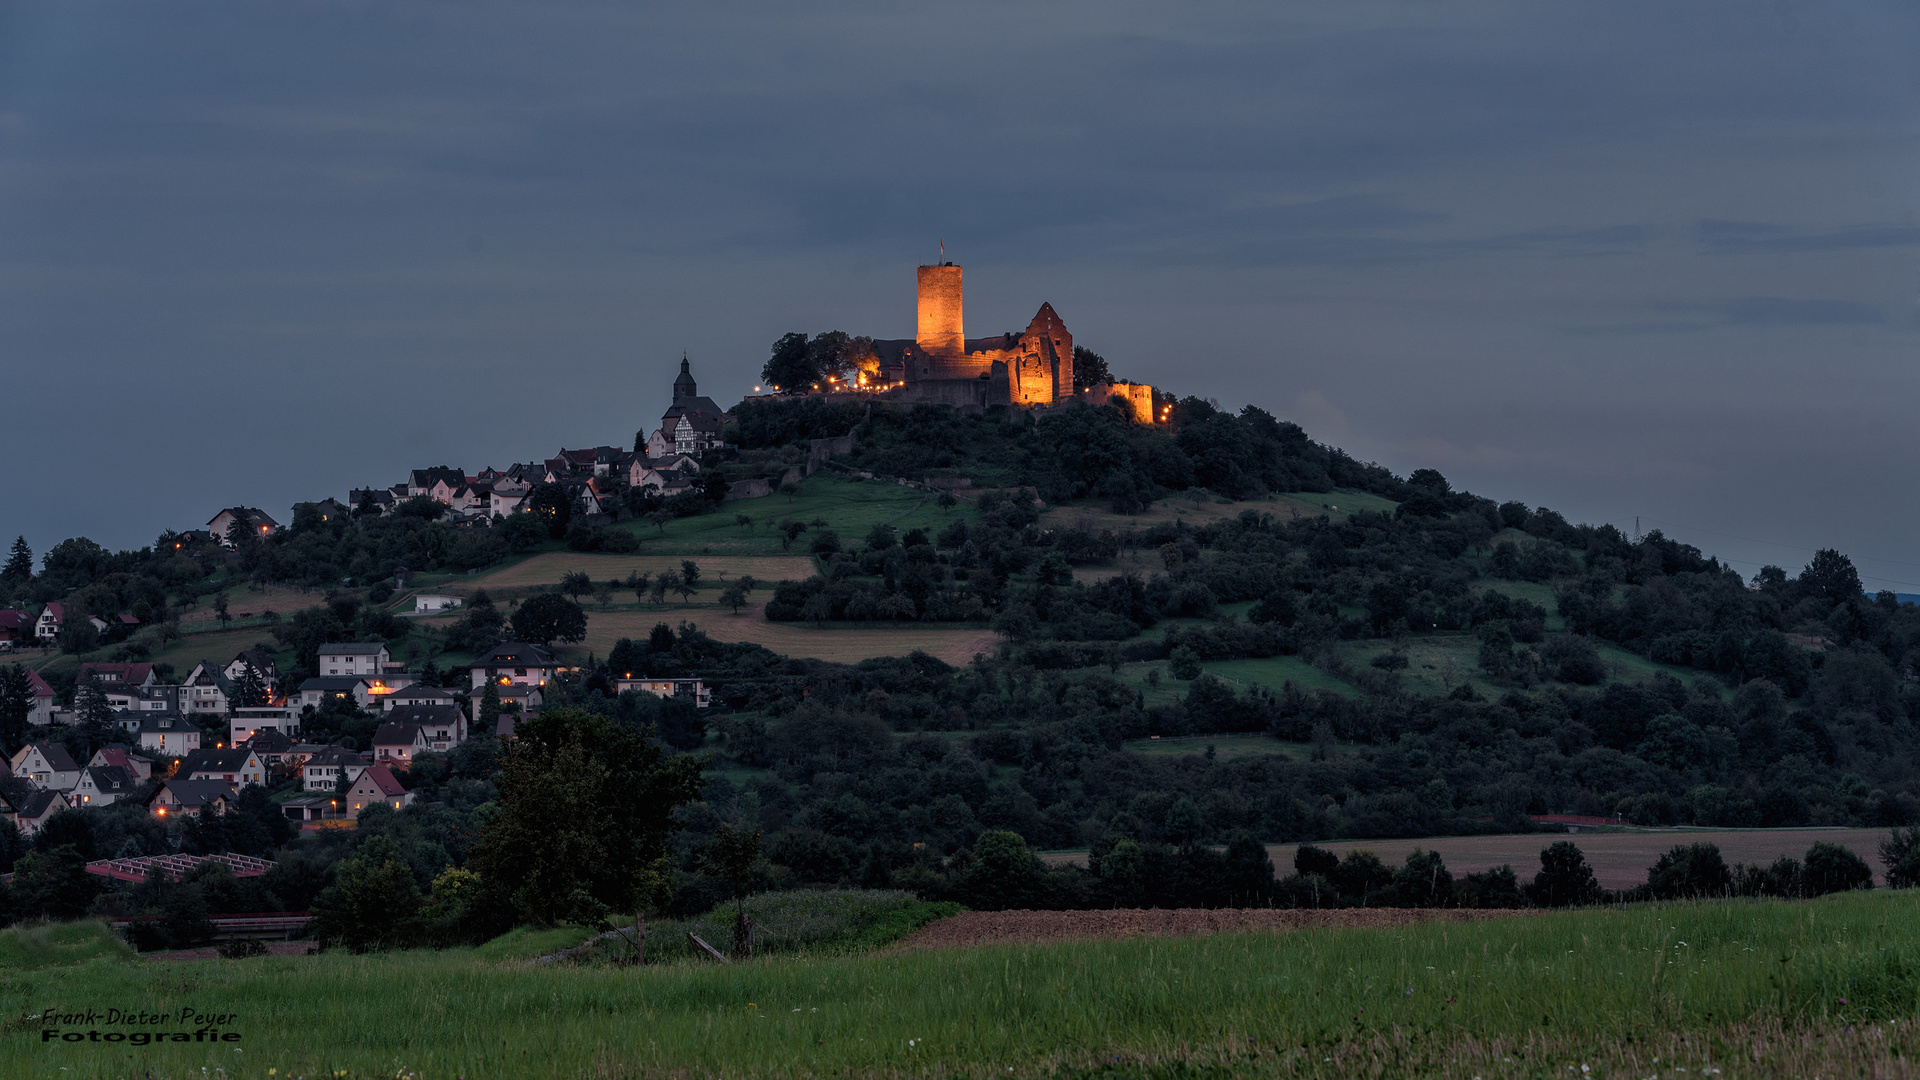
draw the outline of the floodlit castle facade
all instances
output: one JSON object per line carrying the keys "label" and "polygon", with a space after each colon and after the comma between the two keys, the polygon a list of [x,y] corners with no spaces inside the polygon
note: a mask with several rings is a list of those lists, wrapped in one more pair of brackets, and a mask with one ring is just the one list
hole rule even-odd
{"label": "floodlit castle facade", "polygon": [[881,384],[891,387],[886,396],[905,402],[984,406],[994,404],[1041,406],[1059,404],[1075,398],[1072,336],[1050,304],[1044,302],[1024,332],[974,339],[965,338],[963,268],[953,262],[918,267],[917,333],[913,339],[877,340],[873,343]]}

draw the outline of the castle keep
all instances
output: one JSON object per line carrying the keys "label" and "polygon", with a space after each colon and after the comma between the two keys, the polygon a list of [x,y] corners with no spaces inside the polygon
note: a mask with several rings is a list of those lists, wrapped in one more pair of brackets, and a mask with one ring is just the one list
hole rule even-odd
{"label": "castle keep", "polygon": [[917,333],[913,339],[875,340],[873,346],[883,384],[894,386],[886,395],[903,402],[983,406],[992,404],[1051,405],[1074,398],[1073,338],[1049,303],[1043,303],[1025,331],[975,339],[965,338],[963,268],[955,263],[918,267]]}

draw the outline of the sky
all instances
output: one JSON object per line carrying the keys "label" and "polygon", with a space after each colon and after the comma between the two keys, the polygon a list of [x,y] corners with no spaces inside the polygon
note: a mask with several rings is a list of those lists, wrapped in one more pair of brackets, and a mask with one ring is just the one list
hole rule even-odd
{"label": "sky", "polygon": [[409,467],[508,465],[656,427],[683,350],[705,393],[728,404],[750,389],[774,339],[789,331],[913,334],[914,266],[946,254],[966,266],[969,335],[1022,328],[1043,300],[1120,375],[1236,408],[1253,403],[1396,473],[1436,467],[1457,487],[1693,542],[1750,575],[1766,562],[1797,570],[1819,546],[1848,552],[1870,587],[1920,593],[1920,426],[1915,425],[1920,253],[1920,10],[1909,4],[1415,2],[1261,3],[498,3],[13,0],[0,6],[0,527],[41,550],[71,534],[130,548],[241,503],[269,509],[403,479]]}

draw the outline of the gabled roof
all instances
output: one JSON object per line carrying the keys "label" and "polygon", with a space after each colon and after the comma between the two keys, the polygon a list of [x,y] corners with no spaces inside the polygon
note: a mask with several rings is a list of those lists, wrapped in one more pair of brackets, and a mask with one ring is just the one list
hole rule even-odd
{"label": "gabled roof", "polygon": [[416,469],[409,472],[407,487],[431,488],[435,482],[444,479],[456,485],[465,481],[464,470],[446,466],[423,469]]}
{"label": "gabled roof", "polygon": [[124,749],[117,747],[106,747],[96,751],[94,758],[100,765],[90,767],[117,767],[131,771],[132,767],[130,757]]}
{"label": "gabled roof", "polygon": [[283,754],[293,751],[294,744],[288,736],[274,728],[265,728],[257,731],[240,745],[257,753]]}
{"label": "gabled roof", "polygon": [[41,789],[26,779],[9,776],[0,777],[0,806],[16,813],[39,793]]}
{"label": "gabled roof", "polygon": [[321,656],[349,656],[376,655],[387,649],[383,643],[329,643],[320,646],[317,653]]}
{"label": "gabled roof", "polygon": [[257,508],[239,507],[230,507],[218,512],[207,524],[209,531],[222,515],[231,515],[236,519],[246,522],[251,525],[279,528],[278,523],[263,511]]}
{"label": "gabled roof", "polygon": [[336,746],[329,746],[324,749],[311,755],[305,763],[308,767],[337,765],[341,766],[366,765],[366,760],[358,753]]}
{"label": "gabled roof", "polygon": [[52,601],[44,605],[41,615],[43,616],[51,614],[55,620],[61,621],[65,621],[64,603],[57,601]]}
{"label": "gabled roof", "polygon": [[200,734],[199,728],[189,722],[177,712],[138,712],[141,733],[177,733]]}
{"label": "gabled roof", "polygon": [[29,668],[27,672],[29,677],[29,682],[33,689],[33,696],[51,698],[57,695],[51,687],[37,671]]}
{"label": "gabled roof", "polygon": [[385,797],[398,797],[406,794],[406,790],[384,765],[373,765],[356,781],[356,786],[371,781]]}
{"label": "gabled roof", "polygon": [[91,766],[86,771],[95,789],[103,793],[119,794],[131,791],[137,782],[128,769],[117,766]]}
{"label": "gabled roof", "polygon": [[13,630],[23,629],[30,625],[32,621],[24,612],[10,609],[0,610],[0,629]]}
{"label": "gabled roof", "polygon": [[393,698],[419,699],[428,698],[438,701],[442,700],[450,702],[460,699],[460,693],[454,690],[442,687],[435,687],[413,684],[393,692]]}
{"label": "gabled roof", "polygon": [[339,693],[350,691],[364,682],[366,678],[359,676],[321,676],[307,679],[300,684],[298,691],[303,693],[311,691]]}
{"label": "gabled roof", "polygon": [[376,747],[391,747],[395,746],[410,747],[416,744],[419,740],[420,725],[416,723],[388,722],[380,725],[372,739],[372,745]]}
{"label": "gabled roof", "polygon": [[397,706],[387,714],[389,718],[383,728],[394,725],[447,726],[458,724],[464,720],[464,714],[457,705],[442,705],[412,706]]}
{"label": "gabled roof", "polygon": [[52,791],[36,790],[22,801],[13,804],[17,818],[36,820],[47,814],[55,800],[65,801],[61,793]]}
{"label": "gabled roof", "polygon": [[188,776],[199,771],[224,772],[241,771],[246,765],[252,751],[243,748],[221,750],[195,750],[180,764],[179,773]]}
{"label": "gabled roof", "polygon": [[152,663],[123,663],[90,662],[79,665],[78,678],[84,680],[89,674],[96,675],[105,683],[112,685],[137,686],[147,681],[153,670]]}
{"label": "gabled roof", "polygon": [[52,770],[59,772],[77,771],[80,767],[73,759],[66,747],[62,744],[42,741],[31,745],[40,751]]}
{"label": "gabled roof", "polygon": [[521,642],[503,642],[488,652],[478,657],[470,664],[468,668],[481,668],[551,666],[554,662],[551,654],[532,644]]}
{"label": "gabled roof", "polygon": [[196,809],[230,799],[232,794],[231,786],[222,781],[198,780],[166,780],[148,802],[159,797],[162,791],[170,792],[177,803],[186,808]]}

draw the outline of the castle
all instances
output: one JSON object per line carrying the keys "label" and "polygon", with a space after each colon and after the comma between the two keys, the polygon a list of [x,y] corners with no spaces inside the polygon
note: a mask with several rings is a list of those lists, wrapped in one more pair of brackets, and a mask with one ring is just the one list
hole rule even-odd
{"label": "castle", "polygon": [[969,340],[964,337],[963,269],[953,262],[918,267],[917,333],[913,339],[874,340],[873,347],[881,384],[890,387],[885,396],[903,402],[985,407],[994,404],[1044,406],[1074,400],[1073,339],[1050,304],[1044,302],[1024,332]]}

